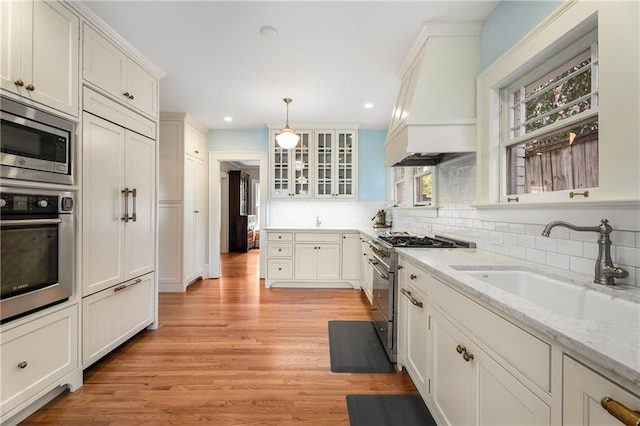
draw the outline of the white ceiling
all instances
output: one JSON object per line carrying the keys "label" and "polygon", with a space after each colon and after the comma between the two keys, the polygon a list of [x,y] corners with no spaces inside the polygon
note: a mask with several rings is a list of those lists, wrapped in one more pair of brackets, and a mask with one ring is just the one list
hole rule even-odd
{"label": "white ceiling", "polygon": [[[306,1],[271,2],[266,1],[84,1],[85,5],[167,74],[160,82],[160,105],[162,111],[188,112],[211,129],[265,128],[267,124],[283,126],[285,118],[284,97],[291,97],[290,121],[294,129],[296,123],[359,123],[361,128],[386,129],[396,100],[399,82],[395,74],[425,21],[484,21],[498,1],[349,1],[316,2]],[[277,38],[264,38],[258,30],[267,24],[278,30]],[[362,107],[368,102],[374,105],[370,110]],[[230,115],[234,120],[229,123],[222,119]]]}

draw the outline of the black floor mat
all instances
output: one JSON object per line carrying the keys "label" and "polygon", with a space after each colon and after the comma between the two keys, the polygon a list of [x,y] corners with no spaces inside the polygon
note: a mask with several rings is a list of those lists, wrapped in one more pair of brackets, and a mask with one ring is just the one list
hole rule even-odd
{"label": "black floor mat", "polygon": [[331,372],[342,373],[396,373],[395,367],[389,360],[382,344],[376,332],[374,323],[367,321],[329,321],[328,325],[329,331],[329,343],[331,367]]}
{"label": "black floor mat", "polygon": [[347,395],[346,398],[350,424],[352,426],[437,426],[431,414],[420,396],[416,394],[410,394],[408,395]]}

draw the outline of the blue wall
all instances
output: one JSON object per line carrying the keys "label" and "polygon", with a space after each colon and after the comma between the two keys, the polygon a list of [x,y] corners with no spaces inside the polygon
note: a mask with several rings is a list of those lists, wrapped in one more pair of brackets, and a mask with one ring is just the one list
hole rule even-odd
{"label": "blue wall", "polygon": [[[387,192],[386,169],[384,165],[384,150],[383,145],[387,135],[387,130],[359,130],[358,135],[358,199],[369,201],[385,201]],[[265,129],[241,129],[237,130],[210,130],[208,134],[208,151],[245,152],[268,152],[269,142],[269,131]]]}
{"label": "blue wall", "polygon": [[485,69],[511,48],[527,34],[561,5],[565,1],[552,0],[514,1],[503,0],[499,2],[497,6],[487,18],[484,23],[480,38],[481,71]]}

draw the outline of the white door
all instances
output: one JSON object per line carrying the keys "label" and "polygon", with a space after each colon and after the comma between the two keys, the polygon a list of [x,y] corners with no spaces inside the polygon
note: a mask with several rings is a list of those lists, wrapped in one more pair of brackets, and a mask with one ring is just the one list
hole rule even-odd
{"label": "white door", "polygon": [[188,155],[185,155],[184,178],[184,253],[184,279],[188,281],[195,278],[196,266],[195,256],[196,238],[196,182],[196,164],[197,160]]}
{"label": "white door", "polygon": [[347,280],[360,280],[362,277],[362,269],[363,265],[361,260],[363,256],[361,254],[361,249],[360,234],[343,234],[342,243],[342,279]]}
{"label": "white door", "polygon": [[123,85],[126,78],[127,59],[125,55],[107,40],[85,23],[83,29],[84,33],[83,40],[83,78],[93,84],[112,95],[117,99],[124,102],[127,98],[123,95],[124,89]]}
{"label": "white door", "polygon": [[[31,38],[32,10],[33,6],[32,2],[20,1],[1,1],[0,6],[0,80],[2,89],[22,95],[26,94],[25,84],[24,81],[29,79],[24,75],[31,70],[25,70],[23,58],[23,54],[30,54],[30,52],[23,52],[23,46],[30,45]],[[23,80],[23,86],[15,85],[18,80]]]}
{"label": "white door", "polygon": [[194,271],[196,276],[203,276],[204,272],[205,257],[206,235],[207,202],[206,189],[206,170],[205,163],[198,159],[195,163],[195,187],[196,191],[195,202],[195,237],[194,246],[195,266]]}
{"label": "white door", "polygon": [[126,168],[125,173],[125,187],[136,193],[129,196],[128,202],[129,214],[136,217],[125,223],[125,280],[126,280],[154,271],[154,253],[155,231],[154,227],[155,205],[155,141],[133,132],[127,131],[125,151]]}
{"label": "white door", "polygon": [[317,280],[329,280],[331,281],[340,280],[340,248],[339,244],[319,244],[317,251]]}
{"label": "white door", "polygon": [[317,277],[317,271],[318,267],[317,260],[317,244],[296,244],[294,250],[294,278],[300,280],[315,280]]}
{"label": "white door", "polygon": [[128,60],[127,67],[126,93],[129,93],[128,99],[128,103],[139,110],[155,118],[157,114],[157,81],[154,77],[134,62]]}
{"label": "white door", "polygon": [[125,129],[112,123],[87,113],[83,113],[83,134],[82,147],[83,169],[81,188],[82,192],[82,273],[83,296],[86,296],[124,281],[124,223],[122,219],[124,215],[124,194],[120,193],[124,189],[125,163],[124,155],[125,149]]}

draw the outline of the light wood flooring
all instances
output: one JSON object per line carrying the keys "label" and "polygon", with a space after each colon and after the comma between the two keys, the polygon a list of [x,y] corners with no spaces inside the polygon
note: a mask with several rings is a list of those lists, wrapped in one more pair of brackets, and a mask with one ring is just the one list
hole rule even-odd
{"label": "light wood flooring", "polygon": [[25,425],[59,424],[64,425],[182,425],[200,424],[221,425],[349,425],[345,399],[346,394],[389,393],[417,393],[406,371],[390,374],[365,374],[331,373],[330,367],[327,326],[328,320],[370,320],[369,303],[360,291],[327,289],[266,289],[258,277],[258,249],[248,253],[222,255],[221,278],[193,283],[185,293],[161,293],[159,297],[159,329],[146,330],[85,371],[83,387],[73,393],[65,392],[26,420]]}

